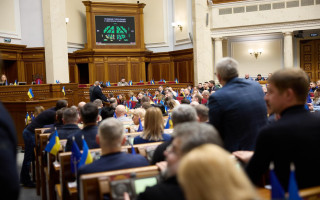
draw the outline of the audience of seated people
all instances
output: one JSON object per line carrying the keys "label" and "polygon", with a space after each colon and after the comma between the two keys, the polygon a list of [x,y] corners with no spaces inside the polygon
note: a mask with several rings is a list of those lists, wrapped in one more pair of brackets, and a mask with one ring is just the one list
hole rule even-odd
{"label": "audience of seated people", "polygon": [[164,133],[164,124],[161,110],[160,109],[155,107],[152,107],[146,110],[146,111],[144,123],[144,129],[142,134],[134,138],[134,144],[138,144],[145,143],[163,141],[167,141],[171,139],[171,135],[167,134]]}
{"label": "audience of seated people", "polygon": [[[42,127],[50,122],[53,128],[48,132],[53,133],[56,127],[60,139],[67,139],[66,151],[71,151],[72,141],[75,140],[81,150],[82,148],[82,135],[90,148],[101,148],[101,158],[91,164],[82,166],[78,172],[78,178],[83,174],[144,166],[149,165],[146,159],[139,155],[133,155],[121,152],[121,145],[125,144],[123,122],[135,126],[131,131],[137,131],[140,120],[143,126],[143,133],[133,139],[133,144],[138,144],[165,141],[155,149],[151,164],[157,164],[164,174],[164,180],[139,195],[138,199],[188,199],[218,199],[259,199],[253,187],[243,172],[238,168],[228,152],[215,145],[202,145],[209,143],[217,144],[222,147],[222,141],[226,141],[225,130],[220,125],[213,121],[209,123],[209,117],[217,114],[221,116],[218,120],[226,120],[229,126],[236,126],[225,119],[227,106],[209,113],[209,99],[216,101],[210,94],[215,93],[215,98],[227,88],[222,88],[212,80],[194,87],[182,88],[179,92],[167,87],[160,86],[154,96],[146,89],[138,93],[137,98],[130,91],[128,101],[137,101],[135,108],[127,112],[126,107],[127,102],[125,94],[121,94],[116,98],[112,93],[109,97],[110,106],[103,107],[101,99],[97,99],[92,103],[79,102],[78,107],[79,111],[74,107],[57,110],[58,104],[53,110],[59,123],[55,123],[43,114],[38,116],[46,122],[37,123],[37,118],[26,129]],[[293,162],[296,166],[299,189],[317,185],[315,179],[320,177],[310,175],[319,164],[317,160],[314,167],[310,167],[310,173],[302,172],[306,164],[311,165],[311,160],[300,158],[295,147],[305,154],[318,153],[315,143],[320,141],[318,137],[314,131],[309,130],[310,127],[319,130],[316,122],[319,118],[305,110],[301,110],[297,103],[282,109],[281,105],[289,105],[291,99],[286,99],[288,104],[275,103],[277,96],[279,101],[284,102],[285,97],[278,91],[285,91],[288,96],[296,98],[296,102],[302,103],[302,97],[298,99],[297,94],[304,96],[303,92],[291,85],[286,88],[287,84],[280,84],[279,77],[299,76],[289,70],[289,72],[277,72],[267,77],[269,90],[265,97],[267,103],[264,108],[268,107],[269,118],[272,123],[259,126],[261,130],[256,141],[243,150],[253,150],[251,151],[237,151],[233,153],[238,158],[248,164],[246,171],[253,183],[258,183],[272,158],[275,163],[276,173],[282,185],[287,187],[288,181],[288,162]],[[21,182],[26,186],[33,186],[31,179],[27,177],[26,172],[29,168],[31,157],[32,137],[24,132],[24,138],[26,145],[25,161],[21,173]],[[320,110],[320,88],[317,80],[317,86],[314,82],[310,82],[310,92],[314,92],[313,105],[315,111]],[[164,133],[164,122],[163,118],[166,114],[165,105],[171,115],[174,130],[172,135]],[[289,119],[296,121],[298,116],[304,116],[303,123],[305,124],[289,122]],[[302,137],[296,130],[307,130],[309,131]],[[302,141],[309,146],[303,145],[304,149],[300,150],[298,141]],[[241,121],[244,115],[235,115],[234,120]],[[266,80],[259,73],[256,81]],[[284,141],[289,139],[295,146],[289,145]],[[78,122],[83,122],[83,129],[79,129]],[[225,86],[230,80],[219,81]],[[280,134],[270,139],[273,132]],[[102,120],[97,127],[98,115]],[[225,174],[234,174],[225,179]],[[292,153],[286,152],[285,148],[290,149]],[[249,74],[245,74],[245,78],[250,79]],[[95,91],[97,86],[101,89],[99,85],[92,87]],[[208,192],[207,187],[214,188]],[[217,125],[217,130],[211,125]],[[287,127],[288,123],[294,129]],[[290,138],[286,133],[292,133]],[[278,92],[276,96],[272,92]],[[160,100],[156,103],[152,100]],[[261,111],[265,109],[255,108]],[[124,84],[120,81],[118,85]],[[115,113],[117,119],[113,118]],[[244,140],[244,144],[249,142]]]}

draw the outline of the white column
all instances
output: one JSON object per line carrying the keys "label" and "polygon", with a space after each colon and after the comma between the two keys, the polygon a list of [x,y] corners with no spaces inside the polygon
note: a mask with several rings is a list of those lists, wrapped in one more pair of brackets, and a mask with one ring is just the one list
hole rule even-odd
{"label": "white column", "polygon": [[[192,0],[193,16],[193,43],[194,65],[194,82],[196,86],[198,82],[203,82],[211,80],[214,78],[213,73],[213,47],[212,40],[210,34],[210,23],[206,24],[206,20],[207,12],[209,16],[210,14],[209,8],[206,1],[201,0]],[[210,22],[210,16],[208,19]]]}
{"label": "white column", "polygon": [[65,0],[42,0],[42,6],[44,34],[45,53],[46,67],[46,73],[47,83],[55,83],[56,80],[58,80],[62,83],[69,83],[68,55],[67,42],[67,32],[65,18]]}
{"label": "white column", "polygon": [[293,66],[293,32],[285,32],[284,35],[284,67],[287,68],[292,68]]}
{"label": "white column", "polygon": [[215,64],[216,66],[217,62],[223,58],[223,53],[222,40],[224,40],[220,37],[216,38],[214,38],[214,56]]}

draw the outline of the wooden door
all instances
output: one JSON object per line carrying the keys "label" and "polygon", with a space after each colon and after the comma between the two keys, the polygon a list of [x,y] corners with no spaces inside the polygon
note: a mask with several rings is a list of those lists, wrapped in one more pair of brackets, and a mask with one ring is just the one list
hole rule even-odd
{"label": "wooden door", "polygon": [[319,39],[317,40],[304,40],[300,41],[300,68],[304,70],[308,75],[309,76],[311,81],[315,81],[320,80],[320,41]]}

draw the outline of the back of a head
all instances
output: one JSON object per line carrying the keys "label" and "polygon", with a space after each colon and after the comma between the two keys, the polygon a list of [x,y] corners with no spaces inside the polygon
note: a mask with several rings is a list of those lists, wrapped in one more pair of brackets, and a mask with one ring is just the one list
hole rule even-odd
{"label": "back of a head", "polygon": [[184,98],[181,100],[181,104],[190,104],[190,101],[188,99]]}
{"label": "back of a head", "polygon": [[78,110],[80,111],[82,107],[87,103],[83,101],[82,101],[78,103]]}
{"label": "back of a head", "polygon": [[67,107],[68,106],[68,102],[65,100],[58,100],[56,104],[56,110],[58,110],[64,107]]}
{"label": "back of a head", "polygon": [[144,125],[144,132],[142,137],[145,139],[156,140],[156,141],[162,139],[162,135],[164,128],[162,113],[160,109],[156,107],[151,107],[146,111]]}
{"label": "back of a head", "polygon": [[95,81],[94,85],[96,86],[100,85],[100,82],[99,81]]}
{"label": "back of a head", "polygon": [[97,99],[92,102],[99,108],[103,106],[102,101],[103,100]]}
{"label": "back of a head", "polygon": [[295,92],[296,99],[301,103],[305,103],[308,94],[309,86],[309,79],[307,75],[303,70],[299,69],[282,69],[277,71],[270,77],[268,81],[269,83],[274,85],[280,92],[282,92],[290,88]]}
{"label": "back of a head", "polygon": [[221,59],[216,65],[216,70],[218,75],[220,75],[221,79],[227,82],[233,78],[238,77],[238,69],[237,71],[238,65],[239,65],[237,61],[232,58],[228,57]]}
{"label": "back of a head", "polygon": [[197,114],[195,108],[192,107],[192,106],[185,104],[184,104],[177,106],[174,110],[173,108],[171,119],[172,117],[173,126],[177,126],[176,125],[184,122],[188,122],[197,121]]}
{"label": "back of a head", "polygon": [[79,115],[77,109],[73,107],[69,108],[68,108],[64,110],[63,115],[64,124],[73,124],[78,122]]}
{"label": "back of a head", "polygon": [[223,143],[221,138],[217,130],[211,125],[205,123],[193,122],[184,122],[186,123],[181,123],[174,127],[174,131],[173,134],[174,138],[180,138],[181,142],[181,150],[182,154],[186,154],[194,148],[200,146],[200,145],[209,143],[210,144],[214,144],[218,145],[222,147]]}
{"label": "back of a head", "polygon": [[123,137],[124,130],[122,122],[114,118],[107,118],[101,122],[99,126],[98,132],[100,139],[100,144],[102,149],[105,145],[108,146],[117,147],[121,146],[122,137]]}
{"label": "back of a head", "polygon": [[113,117],[114,115],[114,111],[115,111],[113,107],[103,107],[101,110],[101,116],[102,120],[106,119],[107,118]]}
{"label": "back of a head", "polygon": [[242,170],[242,169],[237,166],[235,161],[230,154],[223,149],[216,145],[210,144],[205,144],[193,149],[193,150],[183,157],[179,166],[178,173],[178,180],[185,193],[187,200],[200,199],[204,200],[219,199],[237,200],[258,199],[254,188]]}
{"label": "back of a head", "polygon": [[150,103],[148,102],[144,102],[141,106],[142,108],[146,110],[151,107],[152,107]]}
{"label": "back of a head", "polygon": [[200,104],[196,106],[195,107],[196,111],[198,116],[200,120],[200,122],[206,122],[208,119],[209,112],[209,108],[203,105],[204,104]]}
{"label": "back of a head", "polygon": [[117,109],[115,110],[117,115],[120,115],[125,114],[126,111],[125,106],[121,105],[119,105],[115,108]]}
{"label": "back of a head", "polygon": [[62,124],[64,122],[62,121],[64,110],[67,108],[63,107],[65,108],[62,108],[56,111],[56,118],[58,119],[56,119],[58,123]]}
{"label": "back of a head", "polygon": [[166,107],[162,104],[152,104],[152,106],[160,109],[162,113],[162,115],[166,115],[165,108]]}
{"label": "back of a head", "polygon": [[88,103],[87,103],[81,108],[80,113],[83,123],[87,124],[90,123],[95,123],[97,120],[98,114],[98,110],[97,106],[90,102]]}
{"label": "back of a head", "polygon": [[143,96],[141,99],[141,104],[146,103],[144,102],[149,102],[150,100],[150,98],[146,96]]}
{"label": "back of a head", "polygon": [[146,110],[143,108],[138,108],[133,110],[133,115],[139,116],[142,120],[145,116]]}

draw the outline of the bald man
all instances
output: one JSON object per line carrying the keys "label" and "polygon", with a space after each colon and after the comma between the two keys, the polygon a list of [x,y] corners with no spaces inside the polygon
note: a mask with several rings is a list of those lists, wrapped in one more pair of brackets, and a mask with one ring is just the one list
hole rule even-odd
{"label": "bald man", "polygon": [[116,116],[119,121],[124,122],[129,122],[133,120],[129,118],[128,118],[124,115],[126,115],[126,110],[125,106],[121,105],[118,105],[115,110]]}

